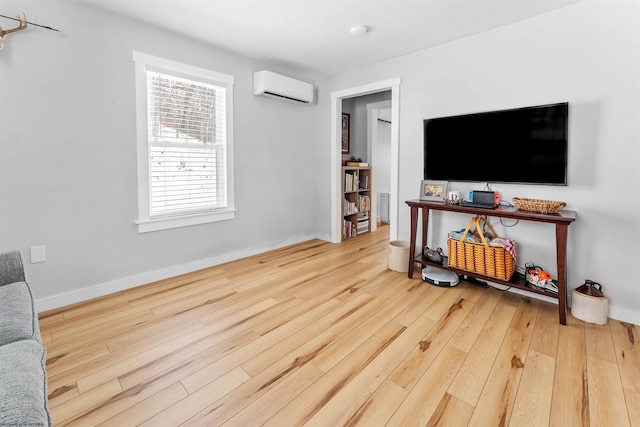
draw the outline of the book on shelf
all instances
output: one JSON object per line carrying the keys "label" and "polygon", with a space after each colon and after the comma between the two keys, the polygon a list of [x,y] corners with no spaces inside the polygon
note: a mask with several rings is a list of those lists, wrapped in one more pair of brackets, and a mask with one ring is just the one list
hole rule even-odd
{"label": "book on shelf", "polygon": [[348,220],[344,220],[343,223],[343,238],[348,239],[356,236],[358,232],[357,225],[352,222]]}
{"label": "book on shelf", "polygon": [[344,201],[344,215],[348,215],[353,214],[358,212],[358,207],[355,201],[353,202],[350,201],[346,199]]}
{"label": "book on shelf", "polygon": [[366,162],[348,161],[346,162],[346,166],[364,167],[368,167],[370,163]]}
{"label": "book on shelf", "polygon": [[361,190],[367,190],[369,189],[368,180],[369,177],[366,175],[362,175],[360,179],[359,188]]}
{"label": "book on shelf", "polygon": [[364,196],[360,195],[358,198],[358,210],[361,212],[370,211],[371,207],[371,200],[369,196]]}
{"label": "book on shelf", "polygon": [[344,176],[345,185],[345,189],[344,187],[345,192],[352,192],[357,190],[355,189],[359,187],[358,180],[354,172],[345,172],[345,178]]}

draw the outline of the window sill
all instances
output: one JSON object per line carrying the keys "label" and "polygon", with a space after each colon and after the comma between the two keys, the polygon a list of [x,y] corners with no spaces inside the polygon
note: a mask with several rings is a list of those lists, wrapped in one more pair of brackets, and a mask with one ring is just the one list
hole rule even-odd
{"label": "window sill", "polygon": [[135,222],[138,226],[138,232],[143,233],[175,228],[183,227],[201,224],[229,220],[234,219],[236,210],[234,209],[227,209],[210,213],[179,216],[139,220]]}

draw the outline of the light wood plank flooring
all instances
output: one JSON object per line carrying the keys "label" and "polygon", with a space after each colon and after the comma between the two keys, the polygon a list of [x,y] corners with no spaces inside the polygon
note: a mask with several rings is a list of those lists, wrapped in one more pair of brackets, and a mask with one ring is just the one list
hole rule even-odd
{"label": "light wood plank flooring", "polygon": [[556,305],[467,283],[445,289],[423,283],[416,268],[415,280],[388,269],[388,226],[339,245],[314,240],[41,314],[41,331],[48,353],[49,402],[54,425],[237,426],[483,426],[640,426],[640,338],[638,326],[612,320],[605,326],[590,325],[569,316],[567,326],[559,326]]}

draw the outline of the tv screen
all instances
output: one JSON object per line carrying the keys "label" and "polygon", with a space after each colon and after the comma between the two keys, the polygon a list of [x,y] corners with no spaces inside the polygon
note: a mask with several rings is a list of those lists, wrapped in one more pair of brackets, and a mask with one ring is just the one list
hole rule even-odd
{"label": "tv screen", "polygon": [[568,119],[568,103],[555,104],[428,119],[424,120],[424,179],[434,180],[476,182],[567,185]]}

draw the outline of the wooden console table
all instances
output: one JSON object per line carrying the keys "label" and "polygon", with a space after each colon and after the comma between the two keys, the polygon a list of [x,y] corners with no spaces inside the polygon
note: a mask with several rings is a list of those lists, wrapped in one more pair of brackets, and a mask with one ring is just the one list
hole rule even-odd
{"label": "wooden console table", "polygon": [[[561,324],[566,325],[566,299],[567,295],[566,282],[566,260],[568,227],[576,218],[576,211],[564,210],[557,214],[540,214],[520,211],[513,207],[500,207],[494,210],[453,205],[449,205],[442,202],[434,202],[415,200],[410,200],[405,203],[411,207],[411,235],[410,240],[408,277],[412,279],[415,262],[425,266],[432,266],[447,269],[459,274],[509,286],[526,291],[557,298],[559,302],[559,320]],[[558,294],[551,293],[529,285],[525,280],[516,274],[508,281],[503,280],[449,267],[446,265],[446,261],[442,264],[433,263],[424,259],[423,255],[427,242],[428,223],[431,210],[454,212],[473,215],[478,215],[555,224],[556,230],[556,246],[557,278]],[[415,256],[418,210],[422,210],[422,249],[419,255]]]}

